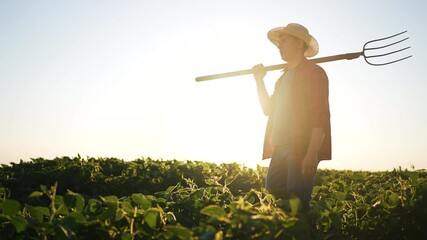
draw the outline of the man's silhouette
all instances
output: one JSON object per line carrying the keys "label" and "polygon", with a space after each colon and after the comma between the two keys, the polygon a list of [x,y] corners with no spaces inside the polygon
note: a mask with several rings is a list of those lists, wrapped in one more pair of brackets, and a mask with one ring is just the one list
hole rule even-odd
{"label": "man's silhouette", "polygon": [[274,92],[270,97],[266,90],[263,78],[267,75],[264,66],[260,64],[253,67],[255,80],[256,79],[258,95],[264,114],[269,117],[264,143],[263,159],[271,158],[266,181],[266,188],[277,197],[284,197],[288,193],[296,194],[300,199],[304,209],[308,209],[316,171],[319,161],[331,159],[331,140],[330,115],[328,97],[328,78],[324,70],[319,66],[307,60],[307,57],[316,56],[319,47],[315,38],[311,36],[306,28],[299,24],[291,23],[286,26],[272,29],[268,33],[269,40],[278,47],[282,59],[288,63],[283,74],[276,83]]}

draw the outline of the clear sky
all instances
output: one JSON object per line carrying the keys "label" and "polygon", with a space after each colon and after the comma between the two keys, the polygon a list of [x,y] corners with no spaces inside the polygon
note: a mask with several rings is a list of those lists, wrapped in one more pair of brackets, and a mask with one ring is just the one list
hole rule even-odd
{"label": "clear sky", "polygon": [[[51,159],[57,156],[112,157],[129,160],[145,157],[157,159],[199,160],[214,162],[237,162],[252,167],[257,165],[268,166],[268,161],[261,161],[263,137],[267,118],[263,116],[257,97],[255,83],[251,75],[198,83],[194,79],[198,76],[250,68],[259,63],[269,65],[282,63],[277,49],[267,40],[266,33],[272,28],[295,22],[305,25],[320,44],[320,51],[317,57],[361,51],[364,42],[408,30],[411,59],[381,68],[367,65],[362,58],[321,64],[329,76],[332,134],[333,160],[321,162],[320,168],[363,170],[391,170],[400,166],[404,168],[427,168],[427,80],[425,71],[427,54],[427,2],[422,0],[402,1],[395,0],[373,1],[328,0],[318,1],[218,0],[200,1],[159,0],[147,1],[64,1],[18,1],[0,0],[0,163],[6,163],[40,157]],[[270,92],[281,71],[268,73],[266,80]]]}

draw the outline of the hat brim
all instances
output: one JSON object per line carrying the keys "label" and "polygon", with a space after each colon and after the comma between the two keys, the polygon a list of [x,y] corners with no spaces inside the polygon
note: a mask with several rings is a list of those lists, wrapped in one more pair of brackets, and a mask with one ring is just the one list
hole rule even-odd
{"label": "hat brim", "polygon": [[279,45],[279,37],[283,34],[285,34],[293,36],[304,41],[307,45],[307,49],[304,53],[305,58],[306,57],[311,57],[316,56],[319,50],[319,45],[317,41],[314,37],[309,34],[307,35],[299,34],[298,32],[292,31],[285,27],[278,27],[269,31],[267,35],[269,40],[275,45],[278,47]]}

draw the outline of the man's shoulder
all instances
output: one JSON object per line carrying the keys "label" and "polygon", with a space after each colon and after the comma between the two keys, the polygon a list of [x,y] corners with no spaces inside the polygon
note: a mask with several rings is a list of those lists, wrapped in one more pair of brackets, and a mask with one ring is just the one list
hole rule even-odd
{"label": "man's shoulder", "polygon": [[301,67],[302,67],[303,71],[310,74],[319,75],[326,75],[326,73],[324,69],[322,67],[315,63],[309,60],[305,59]]}
{"label": "man's shoulder", "polygon": [[316,71],[324,71],[324,69],[319,65],[315,63],[314,62],[307,59],[303,62],[305,63],[304,66],[305,68]]}

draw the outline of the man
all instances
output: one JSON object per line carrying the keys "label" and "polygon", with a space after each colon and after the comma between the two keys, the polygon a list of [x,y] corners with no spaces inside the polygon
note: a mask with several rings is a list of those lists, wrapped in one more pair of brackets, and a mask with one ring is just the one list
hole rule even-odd
{"label": "man", "polygon": [[262,64],[253,67],[254,77],[256,81],[259,100],[265,115],[269,116],[264,143],[263,159],[271,158],[266,181],[266,188],[278,198],[285,197],[286,193],[294,194],[299,197],[302,203],[303,209],[308,210],[315,175],[319,161],[331,159],[331,141],[330,118],[328,95],[328,79],[324,70],[319,66],[307,60],[307,57],[315,56],[318,52],[319,47],[315,38],[311,36],[306,28],[299,24],[291,23],[286,26],[272,29],[268,33],[269,40],[278,47],[281,57],[287,64],[283,74],[276,83],[274,92],[271,97],[267,93],[263,79],[267,72]]}

